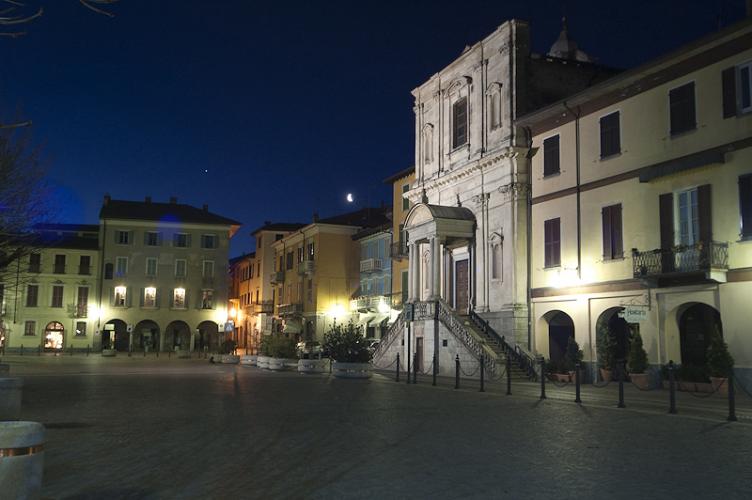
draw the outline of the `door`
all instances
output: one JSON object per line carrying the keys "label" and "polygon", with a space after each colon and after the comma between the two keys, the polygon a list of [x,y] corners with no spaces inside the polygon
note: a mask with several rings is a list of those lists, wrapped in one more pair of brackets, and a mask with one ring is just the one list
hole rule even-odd
{"label": "door", "polygon": [[424,371],[423,360],[423,337],[416,337],[416,347],[415,360],[415,364],[417,368],[420,372]]}
{"label": "door", "polygon": [[465,312],[468,310],[469,303],[468,301],[469,297],[468,260],[466,259],[455,262],[455,277],[454,282],[455,286],[454,295],[454,307],[456,311]]}

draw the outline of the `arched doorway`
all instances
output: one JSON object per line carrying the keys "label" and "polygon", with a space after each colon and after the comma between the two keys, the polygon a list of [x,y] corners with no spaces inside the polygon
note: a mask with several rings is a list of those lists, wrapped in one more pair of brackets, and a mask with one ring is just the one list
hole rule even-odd
{"label": "arched doorway", "polygon": [[635,323],[629,323],[618,314],[624,311],[624,307],[613,307],[604,311],[599,317],[596,324],[596,331],[605,331],[611,339],[613,347],[612,356],[614,360],[624,360],[628,359],[631,342],[635,332],[639,331],[639,324]]}
{"label": "arched doorway", "polygon": [[65,339],[64,335],[65,331],[62,323],[56,321],[52,321],[46,325],[44,332],[44,349],[48,351],[57,351],[62,350],[65,344]]}
{"label": "arched doorway", "polygon": [[198,330],[198,335],[196,344],[198,350],[202,351],[206,348],[213,352],[217,350],[219,346],[219,336],[218,325],[211,321],[204,321],[199,324],[197,328]]}
{"label": "arched doorway", "polygon": [[682,312],[680,308],[678,320],[680,336],[681,359],[682,365],[705,366],[707,358],[707,349],[710,342],[711,334],[715,332],[722,336],[723,332],[720,313],[712,307],[702,303],[688,304]]}
{"label": "arched doorway", "polygon": [[158,324],[151,320],[143,320],[137,323],[132,334],[133,336],[133,347],[134,351],[140,351],[153,352],[159,349],[159,340],[160,332]]}
{"label": "arched doorway", "polygon": [[561,311],[551,311],[546,316],[549,333],[549,356],[550,362],[554,365],[563,363],[565,357],[568,340],[575,335],[574,324],[572,318],[567,314]]}
{"label": "arched doorway", "polygon": [[165,350],[174,351],[176,348],[180,350],[189,350],[191,342],[191,334],[190,327],[183,321],[173,321],[165,328],[165,339],[164,348]]}
{"label": "arched doorway", "polygon": [[116,318],[105,323],[102,335],[102,346],[106,349],[114,349],[118,351],[128,351],[130,343],[130,335],[127,329],[127,324],[123,321]]}

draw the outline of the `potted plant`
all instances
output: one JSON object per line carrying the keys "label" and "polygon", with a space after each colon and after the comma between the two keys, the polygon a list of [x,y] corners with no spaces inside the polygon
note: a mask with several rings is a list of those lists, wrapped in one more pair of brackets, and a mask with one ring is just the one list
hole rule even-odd
{"label": "potted plant", "polygon": [[647,354],[643,346],[643,342],[639,331],[636,331],[633,336],[630,347],[629,358],[629,375],[632,382],[640,389],[647,389],[649,386],[649,375],[645,373],[648,366]]}
{"label": "potted plant", "polygon": [[272,335],[264,335],[261,340],[260,344],[259,353],[256,364],[259,368],[268,369],[269,365],[270,354],[269,343]]}
{"label": "potted plant", "polygon": [[718,391],[722,394],[727,394],[728,390],[728,378],[732,371],[734,364],[734,360],[729,352],[726,344],[716,326],[713,330],[711,334],[710,342],[707,349],[707,367],[710,380],[714,391]]}
{"label": "potted plant", "polygon": [[575,371],[578,365],[581,365],[583,357],[583,352],[580,348],[574,337],[573,336],[568,339],[564,361],[564,369],[569,376],[570,381],[575,381]]}
{"label": "potted plant", "polygon": [[372,367],[371,363],[372,353],[366,340],[359,329],[350,321],[346,326],[336,324],[325,334],[324,343],[324,351],[329,353],[333,361],[332,372],[336,378],[370,378],[372,373]]}
{"label": "potted plant", "polygon": [[235,351],[237,346],[235,340],[228,339],[223,342],[220,347],[221,357],[221,362],[224,364],[238,364],[240,360],[239,356],[235,354]]}
{"label": "potted plant", "polygon": [[280,371],[285,369],[291,364],[297,365],[297,359],[295,359],[295,343],[293,339],[283,334],[272,334],[269,339],[269,354],[268,369]]}
{"label": "potted plant", "polygon": [[297,369],[299,373],[323,373],[330,362],[330,359],[322,357],[322,348],[319,342],[312,341],[299,342],[297,346],[298,357],[301,358],[298,360]]}
{"label": "potted plant", "polygon": [[615,349],[616,346],[613,338],[610,333],[607,323],[603,322],[597,329],[596,336],[596,348],[598,359],[598,364],[601,377],[604,382],[610,382],[614,365]]}

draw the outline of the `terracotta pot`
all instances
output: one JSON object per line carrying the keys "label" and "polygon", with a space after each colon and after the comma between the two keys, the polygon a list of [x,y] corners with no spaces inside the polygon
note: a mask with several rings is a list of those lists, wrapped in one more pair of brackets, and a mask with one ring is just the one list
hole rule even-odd
{"label": "terracotta pot", "polygon": [[629,375],[631,380],[634,385],[640,389],[645,390],[649,389],[650,383],[650,376],[645,373],[631,373]]}
{"label": "terracotta pot", "polygon": [[601,378],[603,382],[607,383],[611,381],[612,377],[612,371],[611,369],[607,369],[600,367],[602,368],[599,368]]}
{"label": "terracotta pot", "polygon": [[570,382],[570,374],[568,373],[564,374],[560,373],[553,373],[551,374],[557,382]]}

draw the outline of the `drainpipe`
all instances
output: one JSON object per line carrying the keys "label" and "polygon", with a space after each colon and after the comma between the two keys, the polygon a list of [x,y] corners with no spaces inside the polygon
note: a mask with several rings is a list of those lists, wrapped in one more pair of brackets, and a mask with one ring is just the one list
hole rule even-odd
{"label": "drainpipe", "polygon": [[569,107],[565,100],[563,104],[567,111],[575,117],[575,125],[576,167],[576,206],[577,228],[577,274],[578,280],[581,279],[581,204],[580,164],[580,123],[581,109],[578,105],[576,112]]}
{"label": "drainpipe", "polygon": [[[530,190],[527,195],[526,246],[526,263],[527,271],[526,282],[527,316],[527,349],[532,352],[532,288],[531,290],[532,256],[531,246],[532,240],[532,191]],[[533,157],[537,151],[532,149],[532,130],[528,127],[524,127],[526,139],[526,146],[528,150],[526,157],[528,162],[528,183],[531,187],[531,172],[530,165]]]}
{"label": "drainpipe", "polygon": [[101,308],[103,291],[104,267],[104,260],[106,247],[107,237],[107,227],[106,220],[103,220],[103,234],[102,247],[100,257],[100,269],[99,278],[97,322],[97,328],[100,332],[100,343],[101,341],[101,320],[102,306]]}

